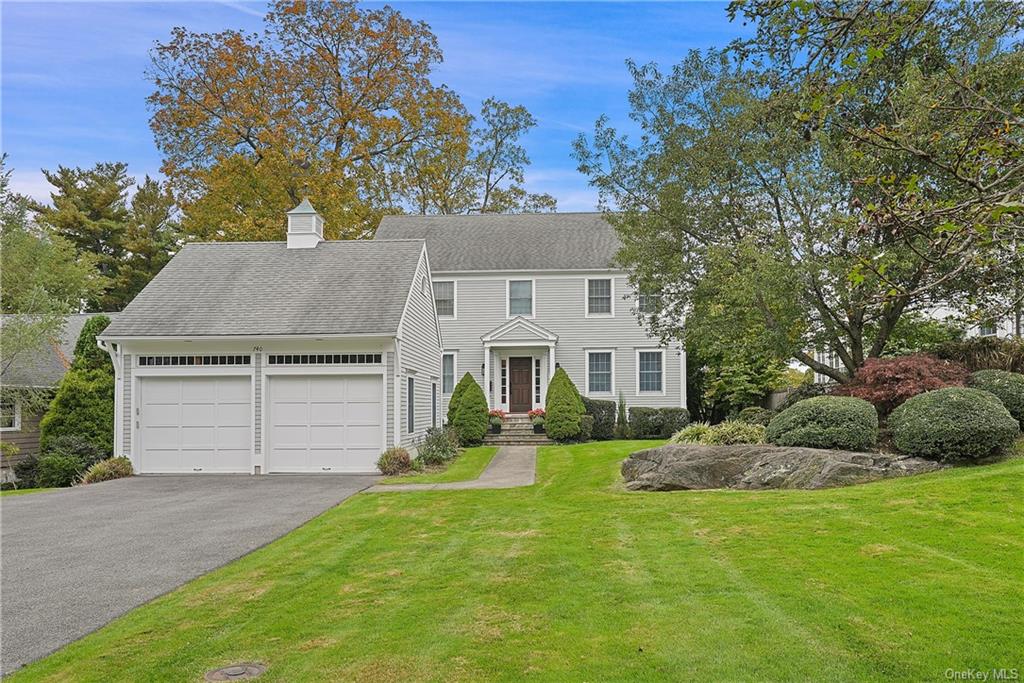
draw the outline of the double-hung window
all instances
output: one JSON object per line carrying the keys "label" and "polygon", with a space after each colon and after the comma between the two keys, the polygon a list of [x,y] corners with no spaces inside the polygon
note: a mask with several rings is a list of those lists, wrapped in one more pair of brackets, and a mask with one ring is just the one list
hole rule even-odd
{"label": "double-hung window", "polygon": [[455,317],[456,313],[455,288],[455,281],[440,281],[434,283],[434,290],[436,311],[438,316],[443,317]]}
{"label": "double-hung window", "polygon": [[431,423],[433,427],[437,427],[437,403],[438,405],[437,387],[437,383],[431,383]]}
{"label": "double-hung window", "polygon": [[660,306],[660,295],[654,292],[641,290],[638,296],[638,309],[640,313],[647,314],[652,314],[657,312]]}
{"label": "double-hung window", "polygon": [[613,392],[613,351],[587,351],[587,394],[609,394]]}
{"label": "double-hung window", "polygon": [[415,383],[414,378],[410,377],[407,380],[407,433],[412,434],[415,430]]}
{"label": "double-hung window", "polygon": [[5,398],[0,403],[0,430],[5,431],[16,431],[20,430],[21,424],[20,406],[15,398]]}
{"label": "double-hung window", "polygon": [[638,393],[663,393],[664,375],[663,350],[656,350],[644,351],[637,351],[638,377]]}
{"label": "double-hung window", "polygon": [[454,390],[456,366],[454,353],[444,353],[442,356],[442,393],[447,394],[451,394]]}
{"label": "double-hung window", "polygon": [[508,307],[509,317],[518,316],[523,316],[532,317],[534,313],[533,280],[510,280],[508,283]]}
{"label": "double-hung window", "polygon": [[612,279],[587,279],[587,316],[603,316],[612,315],[613,311],[612,304]]}

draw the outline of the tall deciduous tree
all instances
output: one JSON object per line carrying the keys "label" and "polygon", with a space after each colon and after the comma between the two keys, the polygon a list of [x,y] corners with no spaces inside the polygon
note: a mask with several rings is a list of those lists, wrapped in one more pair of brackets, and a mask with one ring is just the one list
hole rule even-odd
{"label": "tall deciduous tree", "polygon": [[461,213],[497,213],[551,211],[556,210],[556,200],[551,195],[529,193],[524,186],[526,168],[530,163],[529,157],[520,140],[538,122],[523,106],[513,106],[494,98],[489,98],[482,103],[479,124],[473,127],[467,140],[463,129],[455,130],[425,145],[410,149],[403,177],[409,202],[420,213],[454,214]]}
{"label": "tall deciduous tree", "polygon": [[[660,290],[662,306],[657,313],[640,316],[663,338],[681,337],[683,318],[737,352],[756,338],[758,347],[781,358],[795,357],[826,376],[845,382],[866,358],[882,354],[896,325],[905,313],[941,304],[969,292],[974,301],[1005,286],[1004,253],[978,243],[977,258],[967,259],[962,241],[937,239],[934,234],[894,230],[887,222],[866,219],[869,203],[861,173],[872,166],[847,137],[805,124],[802,92],[789,86],[789,74],[757,63],[735,61],[734,54],[712,51],[705,55],[694,53],[666,75],[653,66],[631,66],[635,84],[630,96],[632,115],[644,132],[635,145],[600,119],[593,140],[579,139],[575,149],[582,170],[600,190],[604,204],[622,210],[610,216],[623,238],[622,261],[631,268],[636,286]],[[837,369],[815,357],[814,349],[826,349],[839,357]]]}
{"label": "tall deciduous tree", "polygon": [[466,112],[454,93],[432,84],[429,77],[442,54],[427,24],[409,20],[391,8],[361,9],[353,2],[279,1],[271,6],[261,36],[232,31],[210,34],[175,28],[170,41],[155,46],[150,76],[156,88],[148,100],[153,110],[151,126],[164,159],[163,167],[181,204],[187,233],[206,239],[281,239],[285,230],[284,213],[308,193],[324,216],[331,237],[361,237],[372,232],[382,210],[386,209],[408,151],[444,136],[466,136]]}

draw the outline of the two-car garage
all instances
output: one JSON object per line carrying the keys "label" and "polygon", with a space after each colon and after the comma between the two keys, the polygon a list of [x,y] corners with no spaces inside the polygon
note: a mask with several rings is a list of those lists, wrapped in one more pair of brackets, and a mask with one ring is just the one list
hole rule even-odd
{"label": "two-car garage", "polygon": [[[383,446],[385,422],[383,380],[382,374],[267,374],[260,393],[264,397],[261,430],[254,429],[257,417],[252,373],[230,375],[146,375],[137,377],[135,411],[137,470],[142,473],[253,473],[256,467],[268,473],[372,472]],[[257,433],[262,434],[262,449],[256,441]]]}

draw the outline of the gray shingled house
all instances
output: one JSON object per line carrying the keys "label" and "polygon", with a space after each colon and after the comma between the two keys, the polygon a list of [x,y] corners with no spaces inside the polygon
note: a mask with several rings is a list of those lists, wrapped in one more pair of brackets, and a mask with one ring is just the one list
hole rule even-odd
{"label": "gray shingled house", "polygon": [[[88,319],[98,314],[97,313],[68,315],[60,338],[49,341],[40,348],[31,353],[20,354],[4,372],[0,380],[8,388],[56,388],[74,360],[74,349],[82,329]],[[29,412],[14,393],[0,400],[0,439],[19,448],[17,456],[4,459],[1,477],[5,480],[11,478],[10,468],[21,459],[39,454],[39,425],[42,415]],[[116,313],[103,313],[114,320]]]}
{"label": "gray shingled house", "polygon": [[685,358],[678,349],[660,348],[639,326],[630,308],[645,304],[628,290],[625,273],[611,262],[619,243],[612,228],[597,214],[557,214],[529,216],[387,217],[372,241],[324,241],[322,219],[306,200],[288,214],[287,242],[196,243],[185,246],[99,338],[113,359],[117,377],[115,450],[130,456],[137,472],[372,472],[381,450],[395,444],[416,447],[429,427],[439,425],[457,376],[469,371],[485,386],[490,405],[518,412],[542,405],[548,378],[560,364],[589,396],[613,398],[621,392],[632,405],[683,406]]}

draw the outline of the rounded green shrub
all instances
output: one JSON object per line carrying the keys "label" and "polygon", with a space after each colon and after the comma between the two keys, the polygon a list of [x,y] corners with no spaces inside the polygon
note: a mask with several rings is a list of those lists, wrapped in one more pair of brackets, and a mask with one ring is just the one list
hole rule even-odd
{"label": "rounded green shrub", "polygon": [[459,381],[454,388],[448,402],[446,420],[448,424],[453,424],[458,404],[467,387],[471,384],[475,384],[475,381],[471,374],[467,372]]}
{"label": "rounded green shrub", "polygon": [[469,381],[464,388],[457,405],[452,421],[452,425],[458,433],[460,444],[464,446],[473,446],[481,443],[488,429],[488,423],[489,417],[486,398],[483,391],[473,378],[467,374]]}
{"label": "rounded green shrub", "polygon": [[92,444],[102,452],[105,457],[109,457],[113,451],[114,389],[114,377],[112,371],[104,369],[80,370],[73,369],[66,373],[48,410],[40,423],[40,443],[42,451],[49,452],[58,437],[73,437]]}
{"label": "rounded green shrub", "polygon": [[586,411],[581,397],[575,385],[562,368],[558,368],[550,380],[545,399],[545,431],[550,438],[559,441],[570,441],[577,438],[580,434],[581,428],[581,417]]}
{"label": "rounded green shrub", "polygon": [[39,458],[36,476],[36,486],[44,488],[69,487],[78,481],[84,471],[85,467],[81,460],[73,455],[51,454]]}
{"label": "rounded green shrub", "polygon": [[82,478],[82,483],[86,484],[95,483],[133,476],[133,470],[131,462],[129,458],[122,456],[94,462],[85,472]]}
{"label": "rounded green shrub", "polygon": [[1012,417],[1024,428],[1024,374],[1000,370],[989,369],[976,372],[970,375],[968,382],[969,386],[986,391],[996,396],[1003,404]]}
{"label": "rounded green shrub", "polygon": [[772,418],[766,430],[766,440],[774,445],[830,449],[859,450],[869,450],[876,444],[878,433],[878,416],[873,404],[859,398],[830,396],[821,396],[802,400]]}
{"label": "rounded green shrub", "polygon": [[658,409],[661,417],[661,431],[660,436],[664,438],[668,438],[689,424],[690,418],[688,409],[680,407],[664,407]]}
{"label": "rounded green shrub", "polygon": [[87,468],[96,463],[110,458],[109,452],[95,442],[76,434],[63,434],[49,439],[44,454],[51,454],[73,455],[78,457]]}
{"label": "rounded green shrub", "polygon": [[948,388],[927,392],[909,399],[891,414],[889,424],[895,445],[903,453],[927,458],[945,460],[978,459],[1000,454],[1010,446],[1020,433],[1019,425],[999,399],[989,392],[975,388]]}
{"label": "rounded green shrub", "polygon": [[393,476],[409,471],[412,466],[412,461],[408,452],[405,448],[399,447],[391,447],[384,451],[377,462],[377,467],[384,475]]}

